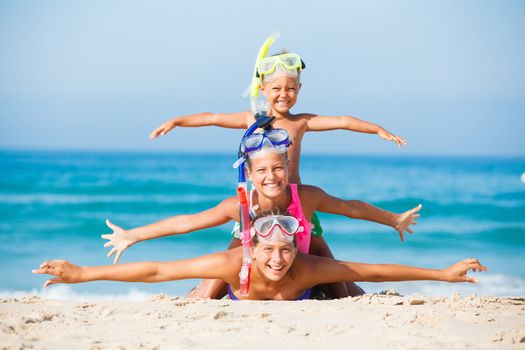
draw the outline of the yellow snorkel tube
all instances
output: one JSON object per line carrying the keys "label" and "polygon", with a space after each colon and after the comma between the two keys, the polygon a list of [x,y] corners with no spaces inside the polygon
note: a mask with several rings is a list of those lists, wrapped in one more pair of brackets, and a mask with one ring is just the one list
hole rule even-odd
{"label": "yellow snorkel tube", "polygon": [[277,41],[281,34],[277,31],[274,31],[265,41],[259,50],[255,64],[252,76],[252,80],[250,88],[250,101],[252,113],[256,114],[258,111],[257,101],[258,97],[259,85],[261,82],[261,78],[257,76],[257,66],[259,61],[265,58],[269,48],[275,41]]}

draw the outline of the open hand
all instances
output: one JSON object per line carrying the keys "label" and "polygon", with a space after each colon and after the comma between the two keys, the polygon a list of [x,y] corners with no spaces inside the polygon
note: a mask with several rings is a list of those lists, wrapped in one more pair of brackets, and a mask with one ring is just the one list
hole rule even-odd
{"label": "open hand", "polygon": [[398,214],[394,228],[399,232],[400,238],[403,243],[404,239],[404,232],[406,231],[413,235],[413,230],[409,227],[412,225],[416,225],[417,223],[415,220],[421,215],[417,213],[423,206],[420,204],[414,208],[407,211],[401,214]]}
{"label": "open hand", "polygon": [[381,129],[377,132],[378,136],[379,136],[385,140],[394,142],[400,147],[407,144],[406,140],[400,136],[393,135],[393,134],[384,129]]}
{"label": "open hand", "polygon": [[449,267],[443,270],[446,275],[446,281],[451,282],[463,282],[478,283],[478,280],[472,277],[466,275],[469,270],[476,272],[487,271],[487,267],[483,266],[477,259],[473,258],[468,258]]}
{"label": "open hand", "polygon": [[161,135],[163,136],[167,134],[170,131],[175,128],[175,123],[171,120],[164,123],[159,127],[154,130],[149,136],[150,140],[154,140],[155,139]]}
{"label": "open hand", "polygon": [[56,278],[49,279],[44,283],[44,287],[47,287],[48,285],[60,283],[77,283],[82,281],[81,276],[82,268],[69,262],[65,260],[50,260],[42,263],[39,268],[32,271],[35,274],[48,274],[56,276]]}
{"label": "open hand", "polygon": [[108,258],[116,252],[117,253],[114,259],[114,264],[117,263],[122,253],[130,246],[135,243],[135,242],[125,230],[118,226],[113,224],[108,220],[106,220],[106,224],[109,228],[113,230],[113,234],[104,234],[100,237],[109,241],[104,244],[104,247],[108,247],[113,246],[107,255]]}

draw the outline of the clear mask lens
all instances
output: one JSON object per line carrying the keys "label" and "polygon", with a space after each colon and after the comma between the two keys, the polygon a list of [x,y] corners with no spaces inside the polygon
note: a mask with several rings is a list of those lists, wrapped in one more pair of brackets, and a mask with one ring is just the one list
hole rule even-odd
{"label": "clear mask lens", "polygon": [[276,226],[279,226],[284,233],[289,236],[293,236],[299,227],[299,223],[297,219],[290,216],[285,216],[277,215],[275,216],[270,216],[259,219],[255,221],[254,226],[255,231],[262,237],[267,237],[272,234],[272,232],[276,230]]}

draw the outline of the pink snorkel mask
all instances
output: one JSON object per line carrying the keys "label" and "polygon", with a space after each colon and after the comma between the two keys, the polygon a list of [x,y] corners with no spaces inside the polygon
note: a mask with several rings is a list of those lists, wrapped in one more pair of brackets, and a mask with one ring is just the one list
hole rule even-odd
{"label": "pink snorkel mask", "polygon": [[252,227],[253,234],[257,234],[259,241],[276,242],[285,242],[289,243],[293,242],[295,234],[300,231],[299,222],[294,216],[272,215],[257,219],[253,224]]}

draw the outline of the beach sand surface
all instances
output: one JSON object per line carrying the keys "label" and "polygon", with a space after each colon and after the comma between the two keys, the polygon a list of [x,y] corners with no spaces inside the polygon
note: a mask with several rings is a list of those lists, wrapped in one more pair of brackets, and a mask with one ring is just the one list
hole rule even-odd
{"label": "beach sand surface", "polygon": [[47,300],[35,296],[20,298],[0,298],[0,349],[266,349],[280,347],[284,349],[498,349],[525,349],[525,297],[488,297],[470,296],[430,297],[419,295],[404,296],[375,294],[330,301],[242,301],[189,299],[158,294],[145,301],[108,301],[92,302]]}

